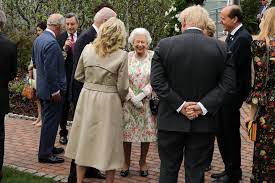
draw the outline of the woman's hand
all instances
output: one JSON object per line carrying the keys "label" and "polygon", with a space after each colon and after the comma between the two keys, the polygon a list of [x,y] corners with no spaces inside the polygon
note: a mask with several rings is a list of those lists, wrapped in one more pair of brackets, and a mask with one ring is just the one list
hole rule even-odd
{"label": "woman's hand", "polygon": [[30,79],[33,79],[33,69],[29,70],[28,69],[28,74]]}
{"label": "woman's hand", "polygon": [[248,114],[244,117],[244,122],[247,123],[254,120],[255,118],[255,117],[257,110],[257,105],[251,104],[250,110]]}

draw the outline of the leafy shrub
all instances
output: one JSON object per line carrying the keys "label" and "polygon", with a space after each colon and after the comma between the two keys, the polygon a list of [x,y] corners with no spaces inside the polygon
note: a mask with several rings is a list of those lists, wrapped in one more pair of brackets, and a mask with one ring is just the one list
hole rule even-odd
{"label": "leafy shrub", "polygon": [[35,37],[28,32],[30,31],[23,31],[25,30],[17,31],[17,30],[10,33],[9,32],[9,37],[12,41],[16,43],[17,47],[18,55],[18,66],[19,70],[27,71],[27,68],[30,63],[32,50],[32,45],[34,38]]}
{"label": "leafy shrub", "polygon": [[242,0],[241,3],[241,7],[243,11],[244,18],[243,23],[246,28],[251,34],[255,34],[257,33],[259,29],[258,27],[258,23],[256,18],[259,10],[259,1],[253,0]]}
{"label": "leafy shrub", "polygon": [[21,93],[24,87],[24,83],[25,84],[23,80],[19,79],[15,80],[13,80],[13,81],[9,83],[9,91],[12,93]]}

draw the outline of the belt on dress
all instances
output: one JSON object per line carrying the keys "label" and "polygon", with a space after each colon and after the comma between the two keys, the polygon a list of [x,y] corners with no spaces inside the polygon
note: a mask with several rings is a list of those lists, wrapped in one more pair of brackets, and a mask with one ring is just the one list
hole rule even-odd
{"label": "belt on dress", "polygon": [[92,83],[85,82],[83,87],[88,90],[102,91],[103,92],[115,93],[119,92],[117,90],[117,86],[109,85],[104,85]]}

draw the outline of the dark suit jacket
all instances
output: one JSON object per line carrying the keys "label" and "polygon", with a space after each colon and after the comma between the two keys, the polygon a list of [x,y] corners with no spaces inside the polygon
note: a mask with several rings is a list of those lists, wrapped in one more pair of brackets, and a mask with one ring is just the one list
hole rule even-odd
{"label": "dark suit jacket", "polygon": [[228,47],[229,49],[232,53],[232,57],[235,62],[236,68],[237,78],[237,94],[232,96],[232,99],[236,100],[237,103],[240,108],[244,100],[245,101],[248,96],[251,86],[251,63],[252,59],[251,48],[252,37],[251,36],[246,29],[242,26],[234,35],[233,41],[228,42],[228,38],[226,41],[228,43]]}
{"label": "dark suit jacket", "polygon": [[17,67],[17,50],[16,45],[9,40],[0,32],[0,114],[4,114],[8,112],[9,106],[9,97],[8,86],[8,82],[12,80],[16,77]]}
{"label": "dark suit jacket", "polygon": [[64,69],[64,59],[61,50],[57,41],[53,34],[45,30],[40,36],[36,38],[33,44],[33,48],[32,55],[34,65],[37,70],[37,79],[36,83],[37,89],[37,93],[38,97],[44,100],[51,100],[51,95],[59,90],[61,91],[66,91],[66,77]]}
{"label": "dark suit jacket", "polygon": [[74,75],[77,67],[78,61],[83,50],[85,46],[91,42],[95,39],[97,34],[95,29],[94,29],[92,25],[90,28],[85,31],[81,33],[76,42],[74,46],[74,57],[73,62],[74,60],[72,74],[71,79],[71,83],[69,93],[69,100],[73,102],[76,105],[79,95],[83,86],[83,83],[80,82],[75,79]]}
{"label": "dark suit jacket", "polygon": [[[235,76],[233,62],[229,59],[227,59],[228,55],[226,47],[223,43],[214,39],[204,36],[200,30],[192,29],[185,31],[183,34],[161,40],[156,48],[152,61],[151,70],[151,85],[159,97],[160,101],[158,116],[158,130],[191,132],[212,132],[216,131],[216,124],[214,116],[220,107],[227,92],[234,93],[235,81]],[[177,113],[177,109],[182,105],[184,101],[190,101],[201,102],[208,111],[206,115],[191,121],[181,114]]]}
{"label": "dark suit jacket", "polygon": [[[66,56],[64,65],[65,65],[66,78],[67,84],[67,91],[69,90],[71,82],[72,71],[73,69],[73,56],[74,52],[70,49],[67,51],[66,52]],[[63,32],[60,36],[57,37],[57,40],[60,47],[62,51],[64,51],[63,47],[68,37],[68,33],[67,32]],[[77,37],[81,34],[77,32]]]}

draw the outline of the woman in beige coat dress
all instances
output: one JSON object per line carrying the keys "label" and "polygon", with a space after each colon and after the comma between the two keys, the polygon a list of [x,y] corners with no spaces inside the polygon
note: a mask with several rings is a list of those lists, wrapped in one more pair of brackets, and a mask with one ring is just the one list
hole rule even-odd
{"label": "woman in beige coat dress", "polygon": [[121,50],[125,45],[126,34],[125,27],[122,21],[116,18],[111,18],[100,27],[98,36],[92,44],[88,44],[84,49],[81,55],[76,71],[75,78],[84,83],[76,108],[72,127],[69,140],[66,151],[65,156],[74,159],[77,165],[77,182],[82,183],[85,175],[86,167],[92,167],[106,172],[106,179],[107,183],[113,183],[114,179],[115,169],[121,168],[124,162],[121,122],[122,124],[122,102],[128,93],[129,84],[128,71],[127,52]]}

